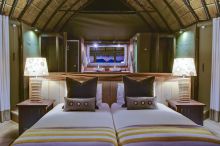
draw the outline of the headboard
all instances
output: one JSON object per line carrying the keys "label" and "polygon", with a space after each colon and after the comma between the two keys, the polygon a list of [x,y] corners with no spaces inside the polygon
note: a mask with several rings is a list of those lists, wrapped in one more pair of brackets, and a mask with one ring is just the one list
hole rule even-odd
{"label": "headboard", "polygon": [[[56,104],[63,102],[63,97],[65,97],[67,93],[65,79],[66,77],[70,77],[81,81],[86,80],[93,77],[98,77],[98,82],[103,84],[102,85],[102,98],[103,102],[107,103],[110,105],[115,102],[116,102],[117,90],[117,84],[122,81],[122,76],[126,75],[135,78],[140,79],[149,76],[155,76],[155,95],[156,95],[159,102],[166,103],[166,99],[178,97],[179,95],[178,81],[183,79],[179,77],[175,77],[168,73],[114,73],[100,73],[102,74],[92,73],[83,74],[77,73],[50,73],[49,77],[42,78],[41,96],[46,99],[54,99],[56,100]],[[187,78],[188,81],[191,78]]]}

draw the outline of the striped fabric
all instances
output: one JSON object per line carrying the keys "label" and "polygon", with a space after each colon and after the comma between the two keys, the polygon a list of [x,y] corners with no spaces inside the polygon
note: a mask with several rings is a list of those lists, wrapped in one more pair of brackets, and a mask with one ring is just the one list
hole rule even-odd
{"label": "striped fabric", "polygon": [[190,143],[190,146],[201,146],[199,145],[206,146],[216,146],[220,145],[220,139],[217,139],[213,134],[202,127],[198,126],[135,126],[133,127],[129,127],[118,130],[117,131],[120,146],[133,145],[135,146],[139,144],[137,143],[141,143],[145,146],[154,146],[159,145],[163,142],[163,146],[175,146],[173,145],[183,146]]}
{"label": "striped fabric", "polygon": [[109,145],[113,146],[117,146],[117,140],[116,135],[114,129],[108,128],[71,128],[69,129],[30,129],[23,133],[12,145],[12,146],[33,144],[40,145],[43,143],[52,143],[50,144],[59,143],[67,143],[67,142],[74,146],[78,144],[80,142],[85,142],[85,145],[88,145],[88,142],[103,143],[109,143]]}

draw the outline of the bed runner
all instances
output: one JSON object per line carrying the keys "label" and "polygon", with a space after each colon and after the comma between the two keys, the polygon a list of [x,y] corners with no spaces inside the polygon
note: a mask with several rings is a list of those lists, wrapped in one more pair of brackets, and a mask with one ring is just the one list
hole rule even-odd
{"label": "bed runner", "polygon": [[69,143],[86,142],[95,142],[99,143],[100,142],[111,143],[112,145],[113,146],[117,146],[117,140],[115,132],[115,130],[110,128],[71,128],[67,129],[67,128],[62,129],[58,128],[52,129],[30,129],[23,133],[12,145],[13,146],[19,145],[22,144],[35,143],[39,145],[39,143],[55,143],[57,142],[62,143],[71,142]]}
{"label": "bed runner", "polygon": [[138,143],[144,143],[145,146],[159,145],[159,144],[163,143],[163,146],[169,146],[167,145],[174,146],[172,145],[179,146],[183,146],[187,144],[190,144],[190,146],[197,146],[201,144],[201,145],[206,146],[220,146],[220,139],[204,128],[200,126],[169,126],[165,125],[167,126],[136,126],[128,127],[121,129],[117,130],[117,133],[119,141],[119,145],[135,145]]}

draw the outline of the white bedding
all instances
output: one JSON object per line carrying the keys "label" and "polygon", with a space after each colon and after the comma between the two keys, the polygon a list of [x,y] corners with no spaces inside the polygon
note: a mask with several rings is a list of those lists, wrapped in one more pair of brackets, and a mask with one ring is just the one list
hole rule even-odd
{"label": "white bedding", "polygon": [[94,112],[75,112],[77,111],[71,112],[64,112],[62,108],[63,104],[59,104],[55,107],[38,121],[32,128],[55,128],[53,127],[61,128],[80,127],[86,127],[90,128],[97,127],[106,127],[115,129],[114,128],[111,112],[110,113],[110,108],[104,104],[102,104],[102,108],[97,110]]}
{"label": "white bedding", "polygon": [[103,104],[99,105],[100,109],[93,112],[78,112],[76,111],[66,112],[62,110],[63,104],[59,104],[44,116],[32,127],[23,133],[12,145],[13,146],[72,146],[117,146],[117,140],[114,128],[112,117],[109,106],[107,104]]}
{"label": "white bedding", "polygon": [[116,130],[126,127],[130,126],[145,125],[197,125],[189,119],[180,114],[176,112],[164,105],[160,103],[157,103],[158,108],[156,109],[135,110],[128,110],[125,108],[120,107],[120,105],[118,105],[115,103],[114,103],[111,108],[112,113]]}

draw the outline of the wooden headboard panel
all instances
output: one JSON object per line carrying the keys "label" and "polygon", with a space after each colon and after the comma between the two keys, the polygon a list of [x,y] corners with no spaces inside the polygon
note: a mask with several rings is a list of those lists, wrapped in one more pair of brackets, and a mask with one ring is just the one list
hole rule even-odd
{"label": "wooden headboard panel", "polygon": [[63,97],[67,95],[65,79],[66,77],[70,77],[82,81],[86,80],[89,78],[98,77],[99,81],[99,83],[102,83],[102,96],[103,102],[107,103],[110,105],[115,102],[116,102],[117,92],[117,84],[122,81],[122,76],[126,75],[135,78],[140,79],[149,76],[154,76],[156,77],[155,84],[155,94],[160,102],[165,103],[166,99],[177,97],[178,97],[179,93],[178,84],[178,80],[183,79],[178,77],[173,77],[171,74],[167,73],[113,73],[100,73],[102,74],[92,73],[83,74],[75,73],[50,73],[49,77],[42,78],[42,85],[41,94],[42,98],[55,99],[57,104],[63,102]]}

